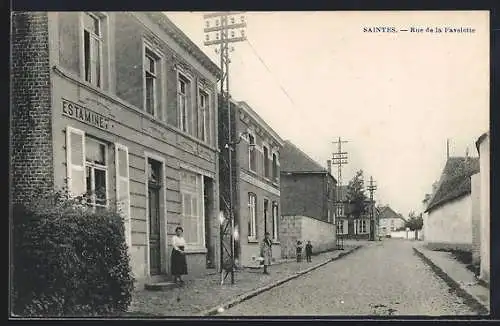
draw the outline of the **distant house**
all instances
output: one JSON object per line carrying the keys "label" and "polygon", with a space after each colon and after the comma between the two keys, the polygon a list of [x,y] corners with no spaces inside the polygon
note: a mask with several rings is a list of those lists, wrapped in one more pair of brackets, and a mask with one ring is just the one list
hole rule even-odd
{"label": "distant house", "polygon": [[379,230],[378,234],[383,237],[390,234],[395,231],[404,227],[406,222],[406,220],[399,214],[394,211],[391,207],[387,206],[383,206],[378,208],[379,213],[378,218],[378,230]]}
{"label": "distant house", "polygon": [[[347,200],[348,186],[341,186],[339,194],[337,197],[341,200],[337,202],[335,214],[336,213],[337,234],[344,239],[369,239],[370,235],[370,221],[371,205],[370,201],[366,201],[366,212],[357,218],[352,215],[352,204]],[[376,208],[374,206],[374,226],[376,227],[375,219],[378,213]],[[375,228],[375,233],[377,232]]]}
{"label": "distant house", "polygon": [[310,240],[316,252],[335,248],[336,243],[334,217],[334,211],[336,180],[331,173],[331,163],[327,163],[328,167],[324,168],[301,150],[289,141],[285,141],[280,154],[281,172],[280,176],[282,217],[280,223],[280,239],[283,258],[295,257],[295,245],[297,240],[305,241]]}
{"label": "distant house", "polygon": [[471,186],[471,176],[479,171],[479,159],[476,157],[449,157],[446,163],[439,181],[436,190],[429,200],[425,213],[427,213],[424,220],[425,228],[425,241],[430,248],[437,249],[456,249],[468,251],[472,251],[472,209]]}

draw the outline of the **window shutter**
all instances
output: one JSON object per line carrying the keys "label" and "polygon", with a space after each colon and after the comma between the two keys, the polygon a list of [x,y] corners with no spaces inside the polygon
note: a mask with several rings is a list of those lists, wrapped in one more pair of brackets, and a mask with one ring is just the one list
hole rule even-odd
{"label": "window shutter", "polygon": [[85,161],[85,135],[84,131],[77,129],[68,126],[66,130],[66,137],[67,181],[68,190],[71,196],[79,196],[86,193],[86,184]]}
{"label": "window shutter", "polygon": [[116,196],[117,208],[124,219],[125,237],[127,245],[131,248],[131,227],[130,204],[129,177],[129,164],[128,149],[126,146],[116,143],[115,146],[115,156],[116,178]]}

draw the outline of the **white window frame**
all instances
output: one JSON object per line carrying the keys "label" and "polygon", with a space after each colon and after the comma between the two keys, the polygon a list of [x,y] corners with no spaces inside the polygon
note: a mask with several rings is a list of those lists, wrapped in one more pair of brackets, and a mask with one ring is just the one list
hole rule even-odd
{"label": "white window frame", "polygon": [[276,242],[279,241],[279,231],[278,227],[279,227],[278,223],[279,217],[278,218],[279,208],[279,204],[275,201],[273,201],[272,204],[272,216],[273,228],[273,232],[272,236],[274,241]]}
{"label": "white window frame", "polygon": [[[212,107],[211,102],[212,104],[212,95],[209,89],[199,84],[197,93],[198,97],[198,111],[201,118],[200,127],[203,127],[203,132],[199,137],[203,142],[208,143],[211,141],[211,136],[210,138],[212,128],[211,127],[211,123]],[[206,94],[207,99],[206,100],[206,107],[202,109],[201,103],[202,93]]]}
{"label": "white window frame", "polygon": [[[122,215],[124,219],[125,235],[126,242],[130,250],[132,246],[132,232],[131,228],[132,224],[131,220],[130,193],[130,175],[129,156],[128,147],[119,143],[115,143],[115,164],[116,194],[116,200],[117,204],[121,209]],[[125,161],[126,169],[126,176],[121,176],[120,173],[119,150],[125,152],[126,162]],[[125,191],[127,196],[126,199],[121,199],[119,194],[123,191],[120,188],[120,181],[126,181],[126,189]]]}
{"label": "white window frame", "polygon": [[[271,169],[270,165],[270,161],[269,157],[270,153],[270,147],[267,143],[263,143],[262,147],[263,167],[262,175],[263,175],[265,179],[269,180],[272,178],[270,169]],[[266,154],[266,149],[267,151],[267,157]],[[267,176],[266,173],[266,168],[267,170]]]}
{"label": "white window frame", "polygon": [[[279,182],[280,173],[279,156],[279,152],[275,150],[273,150],[271,156],[271,162],[272,168],[271,166],[272,171],[271,172],[272,176],[272,181],[277,183],[278,182]],[[276,171],[274,171],[275,167],[274,162],[274,158],[276,158]]]}
{"label": "white window frame", "polygon": [[[184,196],[188,193],[191,197],[196,197],[198,205],[197,210],[198,214],[197,219],[196,234],[197,232],[197,242],[186,242],[187,249],[204,249],[206,240],[205,237],[205,221],[204,192],[204,175],[186,169],[182,169],[180,173],[185,172],[188,174],[196,176],[196,182],[195,191],[183,187],[182,178],[180,178],[181,206],[182,221],[184,221],[185,212],[184,201]],[[181,224],[184,230],[186,230],[186,228],[182,222]],[[191,211],[193,210],[191,206]],[[193,216],[189,216],[192,218]]]}
{"label": "white window frame", "polygon": [[367,221],[364,219],[360,219],[358,225],[358,234],[364,234],[368,233],[367,230]]}
{"label": "white window frame", "polygon": [[[142,67],[143,73],[143,85],[144,95],[143,102],[144,112],[151,115],[157,118],[160,114],[160,110],[163,115],[162,105],[163,101],[162,90],[158,95],[158,87],[162,85],[161,89],[163,90],[162,82],[164,78],[162,72],[162,58],[163,58],[162,54],[155,50],[152,45],[145,41],[143,41],[143,63]],[[148,112],[147,107],[147,81],[146,74],[150,74],[154,77],[153,90],[153,113]],[[155,72],[153,73],[149,71],[148,59],[146,61],[146,57],[153,59],[155,64]],[[148,56],[148,52],[150,53]]]}
{"label": "white window frame", "polygon": [[[109,152],[108,154],[109,149],[109,145],[105,142],[104,142],[92,137],[85,137],[85,140],[89,139],[97,143],[105,146],[105,155],[104,159],[105,161],[105,165],[87,162],[85,157],[85,177],[86,175],[86,170],[88,166],[92,169],[91,188],[92,186],[91,193],[91,201],[90,205],[93,207],[94,211],[97,207],[108,208],[109,204]],[[105,174],[106,200],[106,204],[104,205],[96,203],[95,186],[95,169],[104,170]]]}
{"label": "white window frame", "polygon": [[[177,72],[177,91],[178,125],[181,131],[189,134],[192,133],[193,125],[193,106],[194,104],[192,91],[193,83],[193,78],[188,74],[178,69]],[[184,125],[182,108],[180,107],[180,103],[179,99],[181,95],[180,90],[180,82],[182,78],[187,82],[186,89],[185,99],[186,107],[186,125]]]}
{"label": "white window frame", "polygon": [[[81,55],[80,65],[81,75],[83,76],[83,80],[97,88],[104,89],[105,80],[104,71],[104,65],[105,61],[108,61],[106,64],[109,70],[109,56],[108,54],[108,60],[104,60],[103,53],[103,47],[108,45],[105,41],[109,40],[110,37],[104,38],[104,32],[106,35],[109,30],[103,31],[103,25],[107,27],[108,24],[103,23],[108,21],[108,16],[104,13],[82,12],[80,16],[81,44],[81,50],[80,57]],[[92,75],[89,82],[85,73],[85,51],[84,47],[85,41],[85,15],[88,15],[95,19],[99,21],[99,29],[100,35],[96,36],[96,35],[89,31],[89,35],[91,40],[93,39],[98,41],[99,45],[99,56],[100,60],[99,75],[100,85],[92,81]],[[93,42],[90,42],[91,49],[89,50],[90,56],[93,52],[92,47]],[[92,62],[92,58],[89,58],[90,62]]]}
{"label": "white window frame", "polygon": [[344,212],[343,211],[343,207],[344,209],[343,205],[338,205],[337,208],[337,216],[342,217]]}
{"label": "white window frame", "polygon": [[[70,126],[66,126],[66,157],[67,179],[67,185],[70,196],[73,197],[84,195],[86,191],[86,165],[85,144],[85,132],[79,129],[74,128]],[[73,164],[72,156],[71,139],[71,134],[76,134],[81,136],[82,142],[81,146],[82,150],[82,165],[77,164]],[[82,180],[79,180],[82,184],[83,189],[85,189],[84,193],[75,193],[73,190],[73,178],[72,173],[73,169],[77,170],[82,172]]]}
{"label": "white window frame", "polygon": [[[256,223],[257,215],[257,197],[255,193],[249,192],[247,196],[248,196],[248,220],[250,223],[250,232],[248,235],[248,239],[251,240],[256,240],[257,236],[257,227]],[[251,199],[253,199],[253,203],[252,201]]]}
{"label": "white window frame", "polygon": [[[255,173],[257,173],[257,161],[256,152],[257,148],[256,143],[256,138],[255,133],[251,132],[253,131],[248,131],[248,166],[249,170]],[[255,155],[254,159],[255,163],[255,169],[252,169],[251,160],[251,156],[254,155]],[[250,137],[252,137],[254,141],[253,146],[252,143],[250,141]]]}

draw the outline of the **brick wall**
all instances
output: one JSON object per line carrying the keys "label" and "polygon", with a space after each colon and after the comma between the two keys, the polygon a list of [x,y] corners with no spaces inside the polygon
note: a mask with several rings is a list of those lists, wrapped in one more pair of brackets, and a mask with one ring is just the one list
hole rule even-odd
{"label": "brick wall", "polygon": [[23,202],[32,197],[37,189],[44,191],[53,189],[53,163],[51,109],[50,74],[48,30],[48,20],[47,13],[37,12],[15,12],[12,16],[12,24],[11,39],[12,43],[11,82],[12,87],[11,96],[12,109],[11,126],[11,166],[13,178],[12,185],[13,203]]}
{"label": "brick wall", "polygon": [[307,216],[319,219],[326,220],[325,198],[324,193],[326,187],[323,182],[325,176],[321,174],[298,174],[288,175],[282,172],[281,177],[281,197],[282,215],[298,215]]}

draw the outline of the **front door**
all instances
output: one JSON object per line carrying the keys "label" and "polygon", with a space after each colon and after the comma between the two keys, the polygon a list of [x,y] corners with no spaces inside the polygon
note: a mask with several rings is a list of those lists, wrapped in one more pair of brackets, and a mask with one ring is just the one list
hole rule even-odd
{"label": "front door", "polygon": [[158,164],[150,163],[150,174],[148,186],[148,190],[149,224],[149,246],[150,250],[149,255],[150,272],[151,276],[161,274],[161,251],[160,247],[161,243],[160,234],[160,192],[161,186],[160,181]]}
{"label": "front door", "polygon": [[207,251],[206,258],[206,268],[215,268],[215,254],[214,245],[212,239],[212,220],[211,222],[212,204],[213,184],[212,179],[203,176],[204,180],[204,201],[205,237],[205,242]]}

